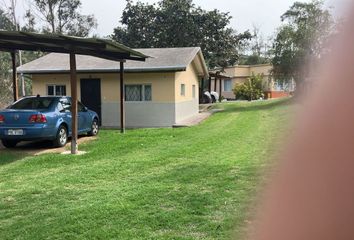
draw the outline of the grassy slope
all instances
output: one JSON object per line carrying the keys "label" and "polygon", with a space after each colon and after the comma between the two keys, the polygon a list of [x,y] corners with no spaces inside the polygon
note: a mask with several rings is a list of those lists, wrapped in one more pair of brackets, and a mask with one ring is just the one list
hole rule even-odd
{"label": "grassy slope", "polygon": [[273,141],[279,139],[279,130],[284,129],[290,107],[280,101],[263,103],[237,103],[220,105],[226,111],[214,115],[198,127],[180,129],[160,129],[130,130],[125,136],[113,131],[102,131],[98,141],[81,147],[90,152],[83,156],[65,156],[53,154],[35,157],[24,157],[2,152],[0,158],[0,239],[229,239],[234,228],[240,233],[248,217],[248,208],[260,177],[259,171],[266,165]]}

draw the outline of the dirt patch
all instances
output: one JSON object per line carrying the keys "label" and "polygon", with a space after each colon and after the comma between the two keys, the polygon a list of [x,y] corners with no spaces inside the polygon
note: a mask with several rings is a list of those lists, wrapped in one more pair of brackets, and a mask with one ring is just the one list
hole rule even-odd
{"label": "dirt patch", "polygon": [[[21,142],[13,149],[7,149],[2,145],[0,140],[0,153],[3,151],[19,153],[23,153],[31,155],[36,155],[34,156],[50,153],[61,153],[66,151],[71,148],[70,147],[71,142],[68,142],[66,146],[61,148],[54,148],[52,142],[50,141],[43,141],[25,142]],[[87,142],[92,141],[97,139],[97,137],[93,137],[81,136],[83,137],[79,137],[78,142],[79,145]]]}

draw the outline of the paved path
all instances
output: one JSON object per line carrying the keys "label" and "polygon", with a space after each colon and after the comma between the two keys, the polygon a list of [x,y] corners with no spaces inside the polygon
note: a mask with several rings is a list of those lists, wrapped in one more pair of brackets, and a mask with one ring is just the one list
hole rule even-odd
{"label": "paved path", "polygon": [[177,128],[180,127],[188,127],[195,126],[199,124],[203,121],[207,119],[208,117],[212,115],[212,113],[210,112],[202,112],[204,113],[199,113],[199,114],[190,118],[184,120],[174,125],[173,127]]}
{"label": "paved path", "polygon": [[206,112],[201,112],[197,115],[179,122],[172,127],[178,128],[179,127],[190,127],[195,126],[199,124],[208,118],[213,114],[218,112],[222,112],[224,110],[216,109],[211,109],[213,110],[204,111]]}

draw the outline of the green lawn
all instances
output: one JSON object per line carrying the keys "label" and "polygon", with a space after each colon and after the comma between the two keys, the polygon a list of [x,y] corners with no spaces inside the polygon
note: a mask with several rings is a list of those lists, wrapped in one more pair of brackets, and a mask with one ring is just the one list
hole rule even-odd
{"label": "green lawn", "polygon": [[230,239],[234,232],[241,234],[252,214],[252,205],[258,184],[262,178],[261,170],[270,164],[269,156],[276,152],[276,143],[280,141],[281,133],[286,131],[286,127],[292,108],[286,100],[265,102],[220,104],[216,107],[226,110],[216,114],[197,127],[176,129],[152,129],[130,130],[124,136],[115,131],[100,131],[99,140],[83,145],[81,149],[90,152],[83,156],[67,156],[52,154],[33,157],[0,151],[0,239],[173,239]]}

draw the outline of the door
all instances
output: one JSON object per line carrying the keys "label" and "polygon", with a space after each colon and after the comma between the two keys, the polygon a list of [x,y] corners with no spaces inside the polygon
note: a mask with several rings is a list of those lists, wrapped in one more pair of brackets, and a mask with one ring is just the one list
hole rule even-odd
{"label": "door", "polygon": [[98,115],[100,119],[100,125],[101,123],[101,80],[99,79],[81,79],[80,83],[81,85],[81,102],[90,110],[95,111]]}

